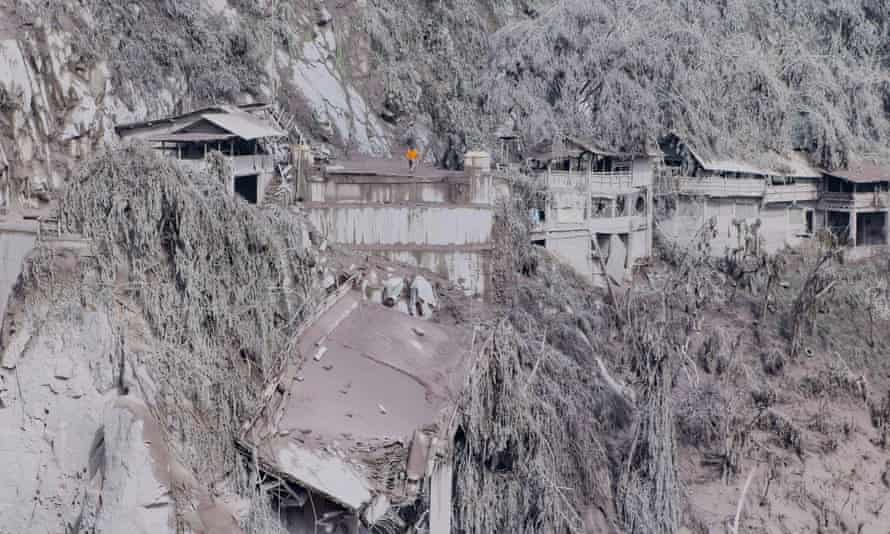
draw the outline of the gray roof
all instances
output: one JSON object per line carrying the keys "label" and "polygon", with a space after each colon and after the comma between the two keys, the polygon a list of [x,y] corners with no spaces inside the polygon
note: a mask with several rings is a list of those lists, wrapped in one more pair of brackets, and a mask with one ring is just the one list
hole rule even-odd
{"label": "gray roof", "polygon": [[287,135],[284,131],[248,113],[238,110],[233,110],[227,113],[208,113],[200,115],[200,119],[206,120],[227,131],[243,139],[248,140],[271,137],[283,137]]}
{"label": "gray roof", "polygon": [[704,169],[713,172],[731,172],[764,176],[786,176],[800,178],[819,178],[822,173],[810,164],[803,154],[796,152],[788,154],[773,154],[770,158],[772,165],[760,165],[740,159],[711,159],[700,157],[698,152],[687,144],[690,151],[695,158]]}
{"label": "gray roof", "polygon": [[208,113],[229,113],[234,111],[251,112],[266,109],[268,105],[261,102],[254,103],[235,106],[227,105],[215,105],[197,109],[183,114],[160,118],[124,124],[115,126],[115,130],[120,134],[123,131],[153,127],[165,124],[173,124]]}
{"label": "gray roof", "polygon": [[890,167],[879,164],[876,162],[866,162],[863,161],[850,164],[846,169],[840,169],[832,171],[825,171],[825,174],[850,182],[857,183],[867,183],[890,182]]}

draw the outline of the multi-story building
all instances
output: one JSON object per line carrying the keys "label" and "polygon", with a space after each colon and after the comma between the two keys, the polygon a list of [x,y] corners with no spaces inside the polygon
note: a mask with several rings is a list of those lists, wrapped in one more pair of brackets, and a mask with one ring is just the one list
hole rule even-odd
{"label": "multi-story building", "polygon": [[653,204],[653,166],[655,159],[648,153],[620,153],[599,148],[592,142],[572,137],[566,137],[555,141],[547,141],[534,148],[526,159],[529,170],[540,178],[544,187],[538,204],[533,211],[533,243],[542,246],[596,282],[601,283],[605,274],[620,282],[630,276],[634,267],[646,261],[652,252]]}
{"label": "multi-story building", "polygon": [[822,225],[832,230],[834,234],[846,239],[847,245],[864,256],[869,248],[887,246],[890,233],[890,217],[887,212],[890,208],[890,169],[870,162],[857,162],[850,165],[845,170],[824,171],[823,186],[818,204],[819,217]]}
{"label": "multi-story building", "polygon": [[820,226],[820,219],[816,216],[821,191],[822,173],[809,164],[804,154],[799,152],[771,156],[772,166],[767,167],[741,160],[703,158],[696,150],[674,138],[661,143],[666,160],[661,177],[669,181],[677,200],[676,208],[666,220],[658,222],[661,228],[668,236],[681,240],[693,237],[707,220],[715,220],[717,236],[711,243],[713,252],[720,254],[727,248],[735,248],[745,236],[743,228],[750,228],[760,221],[757,231],[760,243],[768,251],[773,252],[786,246],[795,246],[813,235]]}
{"label": "multi-story building", "polygon": [[662,142],[666,166],[661,174],[676,195],[677,205],[671,216],[658,224],[668,235],[681,240],[695,235],[708,219],[716,222],[717,237],[712,242],[712,250],[716,255],[740,245],[740,230],[758,223],[759,244],[768,252],[774,252],[787,246],[800,246],[822,229],[829,230],[851,249],[852,255],[867,255],[869,248],[888,245],[888,213],[890,206],[890,170],[874,163],[854,162],[845,169],[830,171],[817,169],[810,164],[804,152],[794,152],[783,155],[772,154],[768,159],[774,163],[767,167],[740,160],[712,160],[700,157],[696,151],[675,138]]}
{"label": "multi-story building", "polygon": [[271,142],[288,135],[265,117],[267,106],[263,104],[252,104],[238,107],[223,105],[205,108],[181,115],[154,120],[116,126],[116,130],[121,139],[138,139],[150,142],[156,150],[187,165],[204,168],[206,156],[214,150],[222,153],[231,166],[232,181],[228,186],[229,192],[238,194],[252,204],[262,203],[267,188],[276,175],[276,157],[270,152]]}

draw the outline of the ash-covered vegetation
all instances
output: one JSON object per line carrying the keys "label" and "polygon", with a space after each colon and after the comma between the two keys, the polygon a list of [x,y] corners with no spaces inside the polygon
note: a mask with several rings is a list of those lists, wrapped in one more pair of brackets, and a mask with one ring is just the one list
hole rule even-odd
{"label": "ash-covered vegetation", "polygon": [[223,4],[236,8],[237,20],[234,24],[225,11],[215,11],[203,0],[169,0],[145,2],[120,2],[112,0],[86,0],[75,4],[61,1],[29,6],[28,10],[70,31],[76,52],[85,65],[107,60],[116,87],[124,88],[130,98],[142,94],[150,94],[174,87],[181,89],[179,104],[187,108],[212,102],[230,101],[243,94],[258,96],[266,78],[265,65],[277,49],[293,50],[302,42],[301,12],[306,10],[294,2],[262,2],[234,1]]}
{"label": "ash-covered vegetation", "polygon": [[[225,493],[257,498],[233,439],[243,423],[259,409],[265,385],[273,381],[296,354],[297,330],[311,313],[319,294],[302,218],[286,210],[260,211],[227,194],[220,181],[207,174],[188,172],[145,147],[126,147],[96,155],[70,182],[60,202],[60,224],[63,229],[90,239],[95,264],[84,263],[83,269],[93,268],[100,282],[82,290],[91,292],[85,297],[106,309],[120,338],[121,368],[143,364],[150,376],[136,378],[155,419],[163,423],[167,441],[198,480]],[[28,276],[32,284],[52,291],[56,283],[52,261],[41,261],[39,254]],[[147,350],[130,351],[132,314],[148,327]],[[257,522],[269,512],[262,503],[252,509],[249,522]],[[181,510],[189,505],[189,495],[175,495]],[[261,524],[249,524],[248,532],[268,532]],[[139,353],[145,361],[133,362]]]}
{"label": "ash-covered vegetation", "polygon": [[[890,342],[886,259],[851,264],[830,238],[803,250],[764,254],[756,230],[739,248],[717,258],[712,252],[707,226],[687,248],[660,240],[656,260],[641,272],[634,287],[596,289],[542,249],[529,245],[524,188],[520,182],[516,202],[502,208],[497,220],[494,295],[501,307],[497,319],[480,325],[476,339],[477,361],[456,418],[455,520],[459,532],[631,532],[635,533],[706,532],[716,524],[728,524],[738,532],[762,532],[779,525],[792,531],[848,531],[882,524],[881,492],[849,472],[860,457],[884,465],[890,440],[885,353]],[[854,509],[838,496],[857,487]],[[880,484],[881,473],[866,476]]]}
{"label": "ash-covered vegetation", "polygon": [[[557,131],[594,137],[612,149],[640,149],[666,133],[677,133],[706,156],[742,156],[764,160],[763,153],[801,148],[812,151],[814,162],[829,167],[843,166],[850,157],[887,156],[890,143],[890,5],[878,0],[782,1],[632,0],[560,0],[553,2],[495,2],[438,4],[443,16],[428,17],[426,7],[408,8],[405,25],[388,8],[372,3],[378,26],[392,30],[375,40],[395,95],[412,94],[399,88],[412,77],[423,77],[426,63],[448,66],[440,75],[412,83],[425,89],[414,98],[399,97],[444,125],[455,123],[462,131],[490,136],[492,123],[513,116],[531,143]],[[416,74],[409,73],[408,65],[421,65]]]}

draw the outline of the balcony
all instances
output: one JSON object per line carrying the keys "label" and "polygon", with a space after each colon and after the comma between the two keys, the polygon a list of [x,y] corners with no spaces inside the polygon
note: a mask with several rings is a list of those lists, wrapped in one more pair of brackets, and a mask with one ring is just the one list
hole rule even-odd
{"label": "balcony", "polygon": [[682,195],[725,198],[726,197],[751,197],[760,198],[764,196],[767,190],[764,179],[740,178],[705,177],[696,178],[690,177],[677,177],[676,181],[678,193]]}
{"label": "balcony", "polygon": [[786,185],[769,185],[766,187],[765,202],[770,203],[816,201],[820,199],[820,188],[817,182],[813,181],[811,182],[802,182]]}
{"label": "balcony", "polygon": [[[245,155],[245,156],[226,157],[231,166],[232,172],[235,177],[274,172],[275,169],[273,156],[267,155]],[[179,164],[191,170],[201,172],[207,170],[206,160],[202,159],[178,159]]]}
{"label": "balcony", "polygon": [[639,189],[633,185],[633,175],[631,171],[602,172],[574,171],[554,171],[550,170],[544,176],[548,189],[573,189],[579,191],[586,191],[592,194],[603,195],[614,195],[633,192]]}
{"label": "balcony", "polygon": [[876,192],[856,193],[827,192],[822,194],[819,205],[819,209],[829,211],[873,210],[881,210],[890,207],[890,193],[886,192],[874,191]]}

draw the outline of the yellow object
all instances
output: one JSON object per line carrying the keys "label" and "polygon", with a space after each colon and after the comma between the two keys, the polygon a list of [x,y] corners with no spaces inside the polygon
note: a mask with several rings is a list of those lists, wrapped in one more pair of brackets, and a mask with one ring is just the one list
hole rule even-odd
{"label": "yellow object", "polygon": [[416,161],[419,157],[419,153],[417,150],[412,148],[407,152],[406,156],[409,161]]}

